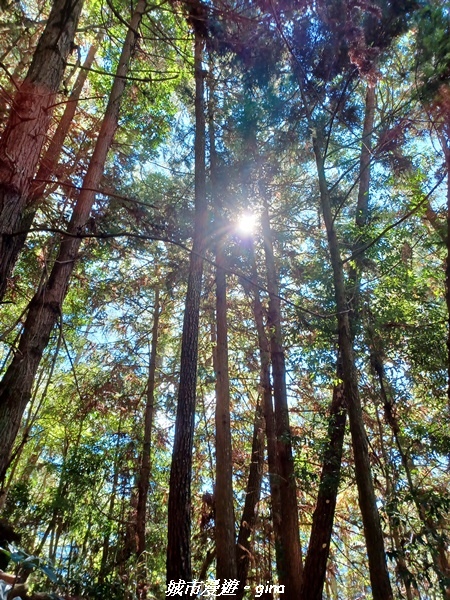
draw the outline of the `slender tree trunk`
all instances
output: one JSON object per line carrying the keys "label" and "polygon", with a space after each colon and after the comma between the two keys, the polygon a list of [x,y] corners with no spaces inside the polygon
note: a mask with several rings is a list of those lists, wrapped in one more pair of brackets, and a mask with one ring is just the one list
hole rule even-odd
{"label": "slender tree trunk", "polygon": [[195,135],[195,220],[193,240],[193,248],[191,252],[182,336],[180,373],[174,443],[170,476],[170,485],[168,513],[167,581],[183,579],[187,581],[192,579],[190,538],[191,534],[191,479],[193,443],[195,419],[199,315],[203,270],[203,261],[202,256],[205,246],[205,233],[207,222],[207,208],[205,184],[205,127],[203,53],[204,41],[201,34],[196,30],[195,37],[195,84],[196,88],[195,101],[196,126]]}
{"label": "slender tree trunk", "polygon": [[[447,310],[448,327],[447,348],[448,372],[447,389],[448,408],[450,412],[450,142],[443,139],[442,144],[444,151],[447,174],[447,224],[446,239],[447,253],[445,277],[446,288],[445,295]],[[449,132],[449,139],[450,137],[450,125],[448,126]]]}
{"label": "slender tree trunk", "polygon": [[[343,443],[345,434],[346,412],[343,387],[341,382],[334,387],[328,430],[328,445],[325,451],[316,507],[314,514],[308,551],[304,570],[302,596],[304,600],[321,600],[326,576],[326,569],[333,527],[335,507],[339,486]],[[362,242],[363,229],[367,222],[369,212],[370,166],[375,110],[375,87],[367,86],[365,103],[365,115],[362,134],[360,161],[360,176],[355,221],[357,235],[354,245],[355,250]],[[360,273],[362,266],[362,254],[359,254],[355,268],[351,269],[350,277],[352,290],[350,319],[352,342],[354,338],[359,317]],[[337,378],[342,381],[343,376],[340,358],[338,357]]]}
{"label": "slender tree trunk", "polygon": [[115,449],[114,462],[113,466],[114,470],[107,517],[107,529],[103,539],[101,560],[98,578],[99,584],[103,583],[108,571],[108,567],[110,543],[110,537],[115,508],[117,497],[119,478],[119,469],[120,459],[119,455],[120,451],[120,440],[122,433],[122,418],[120,415],[118,426],[117,437]]}
{"label": "slender tree trunk", "polygon": [[230,416],[230,394],[228,348],[227,297],[225,245],[224,235],[220,226],[223,207],[222,199],[218,189],[217,172],[217,156],[215,142],[214,119],[214,82],[210,80],[210,96],[208,108],[210,160],[210,175],[212,200],[216,213],[216,221],[219,225],[219,232],[216,244],[216,350],[214,354],[214,367],[216,378],[215,390],[216,394],[215,423],[216,476],[214,493],[215,507],[216,576],[217,579],[237,579],[236,554],[229,549],[236,547],[233,484],[232,446]]}
{"label": "slender tree trunk", "polygon": [[8,121],[0,142],[0,299],[4,294],[7,282],[8,268],[3,265],[3,259],[10,254],[11,235],[16,231],[24,208],[32,179],[34,175],[49,124],[56,95],[62,80],[67,57],[70,52],[84,0],[55,0],[45,28],[39,41],[28,72],[15,97]]}
{"label": "slender tree trunk", "polygon": [[[257,272],[253,245],[253,241],[250,248],[251,256],[252,279],[254,283],[253,290],[253,311],[258,338],[260,361],[260,384],[262,391],[262,405],[267,443],[267,456],[271,503],[272,522],[274,531],[277,572],[282,574],[286,571],[283,567],[281,529],[281,518],[282,508],[280,496],[280,477],[278,472],[275,419],[273,405],[272,388],[270,374],[270,343],[266,333],[264,322],[264,310],[261,300],[259,290],[256,285],[257,279]],[[280,579],[280,584],[285,585],[285,580]]]}
{"label": "slender tree trunk", "polygon": [[[288,586],[287,569],[284,561],[282,524],[281,480],[280,467],[278,459],[277,434],[273,402],[273,390],[271,380],[271,352],[270,341],[267,335],[265,323],[266,314],[261,299],[258,284],[258,275],[254,247],[254,241],[250,237],[249,244],[249,258],[252,276],[253,313],[257,332],[260,358],[260,385],[262,393],[262,412],[264,420],[267,443],[267,456],[271,506],[271,514],[275,547],[275,555],[279,584]],[[246,133],[245,144],[247,158],[249,162],[243,171],[245,194],[248,200],[253,192],[254,184],[251,177],[254,173],[253,164],[259,165],[258,151],[256,135],[257,124],[255,121]],[[243,549],[238,549],[238,560],[240,552],[243,561],[242,568],[238,563],[238,574],[243,573],[240,577],[240,584],[237,594],[241,599],[244,589],[248,569],[249,557],[245,545]],[[245,532],[241,527],[239,540]]]}
{"label": "slender tree trunk", "polygon": [[149,486],[151,465],[151,437],[153,425],[155,405],[154,399],[155,395],[155,381],[157,354],[158,334],[160,311],[160,292],[158,286],[155,290],[154,310],[149,367],[147,383],[146,402],[144,420],[144,435],[138,480],[138,492],[136,526],[137,548],[137,556],[139,557],[146,549],[145,535],[146,517],[146,510]]}
{"label": "slender tree trunk", "polygon": [[280,574],[280,579],[286,582],[286,592],[290,598],[299,598],[301,591],[302,567],[302,559],[300,542],[296,485],[292,451],[286,383],[285,355],[282,342],[281,319],[281,309],[278,291],[278,285],[267,204],[265,203],[262,216],[262,225],[269,296],[268,325],[270,344],[270,351],[272,368],[275,423],[277,440],[277,461],[280,486],[280,499],[282,508],[281,517],[282,568],[285,572]]}
{"label": "slender tree trunk", "polygon": [[362,135],[359,174],[359,182],[357,204],[355,222],[358,229],[361,230],[367,223],[369,215],[369,201],[372,153],[374,124],[376,104],[376,89],[374,85],[368,85],[366,90],[365,105],[365,112]]}
{"label": "slender tree trunk", "polygon": [[41,200],[44,195],[49,179],[54,175],[64,143],[70,128],[85,81],[96,54],[97,46],[92,44],[85,60],[83,67],[80,71],[60,121],[49,145],[41,161],[36,176],[31,185],[25,201],[24,211],[20,216],[16,232],[9,240],[5,247],[0,266],[0,302],[6,290],[6,283],[13,270],[19,256],[25,244],[28,232],[31,227]]}
{"label": "slender tree trunk", "polygon": [[216,253],[216,322],[217,334],[216,357],[216,406],[215,415],[216,435],[215,439],[216,447],[216,477],[214,494],[215,500],[216,579],[235,579],[237,575],[236,566],[236,553],[229,550],[236,547],[234,505],[232,482],[233,473],[232,468],[232,448],[230,418],[230,403],[228,361],[228,346],[227,337],[228,333],[227,316],[226,277],[224,266],[223,240],[219,240]]}
{"label": "slender tree trunk", "polygon": [[[149,366],[147,385],[146,402],[144,420],[144,437],[138,477],[137,490],[136,531],[136,540],[137,546],[136,550],[137,558],[141,557],[146,549],[146,535],[145,537],[146,523],[147,504],[151,470],[151,439],[153,426],[155,407],[155,381],[157,354],[158,334],[160,311],[160,292],[158,286],[155,290],[154,311]],[[138,586],[137,592],[139,600],[147,598],[145,581],[146,577],[146,568],[140,568]]]}
{"label": "slender tree trunk", "polygon": [[19,428],[23,413],[29,401],[34,378],[45,348],[48,344],[53,327],[61,316],[62,304],[68,289],[69,281],[75,264],[82,239],[79,235],[83,232],[95,197],[94,190],[98,188],[103,171],[108,151],[111,145],[118,122],[119,109],[126,82],[126,75],[131,57],[137,40],[137,31],[146,6],[146,0],[138,0],[125,41],[105,114],[94,151],[84,180],[82,189],[74,208],[68,228],[69,235],[63,236],[57,257],[48,280],[39,289],[30,303],[29,310],[17,350],[0,384],[0,480],[8,466],[10,453]]}
{"label": "slender tree trunk", "polygon": [[337,496],[339,486],[343,444],[346,420],[346,413],[343,400],[343,387],[341,383],[333,388],[333,396],[328,427],[328,443],[324,456],[317,501],[314,513],[309,545],[304,567],[304,575],[301,598],[305,600],[322,600],[328,558],[331,540]]}
{"label": "slender tree trunk", "polygon": [[236,600],[242,600],[244,595],[248,572],[252,557],[251,548],[251,536],[256,524],[257,514],[257,506],[260,499],[264,459],[264,417],[260,400],[258,402],[255,413],[252,445],[251,460],[247,485],[244,506],[237,541],[236,555],[237,569],[237,578],[239,581],[239,587],[236,593]]}
{"label": "slender tree trunk", "polygon": [[325,164],[322,150],[325,146],[319,134],[313,136],[313,146],[316,160],[323,217],[326,228],[333,275],[337,311],[339,348],[342,360],[344,393],[349,416],[360,510],[361,510],[369,562],[369,570],[373,596],[374,600],[389,600],[393,597],[387,569],[383,535],[372,477],[367,438],[364,425],[353,350],[351,327],[348,313],[349,307],[347,301],[342,261],[332,213],[329,192],[325,174]]}

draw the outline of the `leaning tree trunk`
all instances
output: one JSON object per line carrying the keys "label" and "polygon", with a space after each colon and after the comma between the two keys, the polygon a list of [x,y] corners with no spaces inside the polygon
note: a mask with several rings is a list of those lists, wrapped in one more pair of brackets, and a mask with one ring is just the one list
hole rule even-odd
{"label": "leaning tree trunk", "polygon": [[[168,512],[167,581],[183,579],[187,581],[192,580],[190,537],[191,539],[191,482],[192,456],[195,420],[199,314],[203,269],[202,255],[205,248],[205,233],[207,222],[207,210],[205,176],[205,131],[203,53],[204,41],[200,32],[195,32],[195,117],[195,220],[192,252],[191,252],[182,336],[180,372],[174,442],[170,475],[170,484]],[[202,29],[201,19],[198,29]]]}
{"label": "leaning tree trunk", "polygon": [[314,513],[308,550],[305,561],[301,596],[302,600],[322,600],[329,552],[338,490],[340,479],[341,463],[346,420],[346,413],[343,401],[343,384],[337,384],[333,390],[333,397],[328,426],[328,436],[327,447],[324,454],[322,470],[320,480],[318,496]]}
{"label": "leaning tree trunk", "polygon": [[19,224],[49,125],[56,96],[62,80],[67,58],[72,46],[84,0],[55,0],[45,28],[38,43],[30,68],[14,99],[9,118],[0,141],[0,300],[5,293],[10,266],[8,259],[12,239],[11,234],[15,233]]}
{"label": "leaning tree trunk", "polygon": [[34,380],[42,355],[49,341],[51,333],[61,314],[63,301],[67,292],[69,282],[78,254],[83,232],[90,213],[103,172],[107,154],[112,142],[118,122],[120,103],[125,87],[128,68],[138,35],[137,31],[143,14],[146,8],[146,0],[139,0],[131,20],[125,41],[105,114],[93,154],[68,226],[68,235],[63,236],[57,257],[48,280],[39,289],[30,303],[27,317],[17,350],[0,383],[0,480],[3,476],[9,464],[9,458],[20,424],[23,413],[29,401]]}
{"label": "leaning tree trunk", "polygon": [[[326,576],[326,570],[332,534],[337,496],[339,487],[343,444],[346,424],[346,411],[343,386],[340,382],[334,388],[328,427],[328,442],[324,456],[316,507],[314,512],[309,545],[304,570],[302,596],[303,600],[321,600]],[[365,115],[362,134],[359,176],[360,174],[355,221],[357,236],[354,246],[355,250],[362,242],[363,227],[367,224],[369,206],[370,176],[370,168],[375,109],[375,87],[367,86],[365,103]],[[352,287],[350,320],[352,339],[354,338],[359,317],[360,274],[362,267],[362,252],[357,258],[355,267],[351,271],[351,279]],[[337,377],[341,381],[343,377],[341,360],[338,356]]]}
{"label": "leaning tree trunk", "polygon": [[264,198],[264,207],[262,217],[262,224],[268,289],[269,293],[269,305],[267,325],[269,331],[273,384],[274,409],[276,433],[277,461],[280,492],[281,510],[281,567],[280,580],[286,587],[286,594],[292,598],[299,598],[301,591],[302,567],[302,559],[299,532],[297,497],[293,456],[292,451],[286,383],[286,374],[284,348],[282,342],[281,319],[281,311],[276,270],[269,217],[267,205]]}
{"label": "leaning tree trunk", "polygon": [[355,466],[356,481],[368,556],[370,578],[374,600],[389,600],[393,598],[386,561],[383,534],[376,499],[371,470],[367,437],[364,425],[353,348],[351,327],[348,312],[349,306],[347,300],[342,260],[331,208],[330,197],[325,171],[325,161],[323,155],[324,144],[320,134],[314,128],[313,145],[316,161],[322,210],[327,236],[333,274],[338,326],[338,336],[339,350],[342,361],[344,392],[349,418]]}
{"label": "leaning tree trunk", "polygon": [[[24,210],[20,217],[15,235],[11,236],[4,248],[0,268],[0,280],[5,282],[12,273],[19,256],[25,244],[26,239],[50,179],[55,173],[60,155],[75,114],[79,99],[90,68],[93,62],[97,49],[97,45],[92,45],[77,78],[72,91],[67,101],[64,112],[46,151],[40,162],[37,174],[31,185],[25,201]],[[6,289],[6,284],[2,288],[0,283],[0,302]]]}

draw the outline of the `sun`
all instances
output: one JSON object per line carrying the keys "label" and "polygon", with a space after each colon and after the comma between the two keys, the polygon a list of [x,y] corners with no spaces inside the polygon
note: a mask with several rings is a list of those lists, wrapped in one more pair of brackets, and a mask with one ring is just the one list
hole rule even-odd
{"label": "sun", "polygon": [[256,214],[248,212],[245,212],[238,216],[237,223],[237,229],[241,235],[248,236],[252,235],[255,231],[257,220]]}

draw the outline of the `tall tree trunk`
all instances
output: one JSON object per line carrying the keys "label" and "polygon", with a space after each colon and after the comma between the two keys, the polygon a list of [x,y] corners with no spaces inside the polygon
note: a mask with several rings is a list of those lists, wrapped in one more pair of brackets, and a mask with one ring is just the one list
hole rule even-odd
{"label": "tall tree trunk", "polygon": [[337,496],[339,486],[343,444],[346,420],[346,413],[343,400],[343,387],[340,383],[334,387],[328,427],[328,441],[324,456],[316,507],[314,512],[309,545],[304,567],[302,591],[301,598],[305,600],[322,600],[323,589],[325,581],[326,570],[331,540]]}
{"label": "tall tree trunk", "polygon": [[264,206],[262,216],[262,225],[269,297],[268,324],[273,383],[274,410],[275,418],[278,474],[280,482],[280,499],[282,508],[281,517],[282,568],[284,572],[280,573],[280,580],[286,583],[286,592],[290,598],[300,598],[302,573],[302,559],[300,542],[296,485],[292,451],[286,383],[285,355],[282,342],[281,319],[281,309],[278,291],[278,284],[268,210],[265,198],[265,190],[263,190]]}
{"label": "tall tree trunk", "polygon": [[[253,285],[253,311],[258,338],[260,361],[260,383],[262,391],[262,403],[267,443],[267,455],[271,501],[271,513],[274,533],[277,570],[278,574],[284,574],[282,547],[281,526],[282,521],[281,517],[282,509],[280,494],[280,479],[277,460],[277,440],[273,405],[272,388],[270,374],[270,343],[266,333],[264,322],[264,310],[257,285],[257,274],[253,243],[250,248]],[[280,579],[280,584],[285,585],[285,580]]]}
{"label": "tall tree trunk", "polygon": [[112,142],[118,122],[120,104],[126,83],[126,76],[130,60],[137,40],[139,24],[146,7],[146,0],[138,0],[125,41],[105,114],[94,151],[77,201],[74,207],[68,230],[69,235],[63,236],[57,257],[48,280],[38,290],[30,303],[29,310],[17,350],[0,384],[0,480],[8,466],[10,453],[19,428],[23,413],[29,401],[34,378],[44,351],[49,341],[53,327],[61,316],[62,304],[68,289],[69,281],[75,264],[82,239],[80,235],[84,230],[95,196],[94,190],[98,188],[102,176],[107,154]]}
{"label": "tall tree trunk", "polygon": [[210,94],[208,107],[210,163],[210,175],[212,198],[219,233],[216,245],[216,348],[214,355],[214,367],[216,378],[215,436],[216,472],[214,495],[215,507],[216,579],[237,579],[236,553],[229,550],[236,546],[233,486],[232,443],[230,417],[230,393],[228,347],[227,298],[225,243],[224,231],[221,227],[223,204],[218,188],[217,163],[214,123],[214,82],[210,80]]}
{"label": "tall tree trunk", "polygon": [[447,221],[446,242],[447,252],[445,278],[446,289],[445,294],[447,309],[448,330],[447,333],[447,361],[448,359],[447,372],[448,376],[447,381],[447,391],[448,407],[450,411],[450,123],[447,127],[449,131],[447,137],[442,136],[442,140],[441,143],[444,151],[447,174]]}
{"label": "tall tree trunk", "polygon": [[[314,513],[307,556],[305,562],[302,593],[303,600],[321,600],[326,576],[326,569],[333,527],[335,509],[339,485],[343,443],[345,434],[346,412],[343,387],[341,383],[334,386],[328,429],[328,444],[324,456],[316,507]],[[365,115],[362,134],[359,172],[360,176],[355,221],[357,236],[354,245],[355,250],[362,241],[362,229],[366,225],[369,211],[370,167],[375,110],[375,87],[367,86],[365,103]],[[356,333],[356,328],[359,317],[360,273],[362,266],[362,254],[359,254],[356,265],[351,271],[350,277],[352,287],[350,320],[352,341]],[[337,376],[340,381],[343,377],[341,359],[338,356]]]}
{"label": "tall tree trunk", "polygon": [[65,110],[49,145],[41,160],[37,174],[31,185],[25,201],[24,211],[20,216],[16,231],[5,246],[0,265],[0,302],[6,290],[6,283],[13,270],[19,256],[25,244],[26,238],[30,229],[49,180],[55,173],[59,158],[73,119],[82,90],[97,50],[97,45],[92,45],[77,78],[72,91],[66,103]]}
{"label": "tall tree trunk", "polygon": [[216,450],[216,477],[214,494],[215,502],[216,579],[233,579],[237,577],[235,552],[230,550],[235,547],[235,527],[234,504],[232,481],[233,474],[232,465],[232,447],[230,419],[230,404],[227,337],[228,333],[227,316],[226,277],[224,266],[224,258],[223,241],[219,239],[216,254],[216,320],[217,338],[215,367],[216,373],[216,403],[215,418],[216,434],[215,438]]}
{"label": "tall tree trunk", "polygon": [[[205,128],[203,54],[204,41],[200,32],[195,32],[195,123],[195,220],[192,251],[190,257],[189,273],[182,336],[180,372],[174,442],[171,467],[168,513],[167,581],[183,579],[187,581],[192,580],[190,539],[191,535],[191,477],[196,398],[197,360],[198,356],[198,335],[200,300],[202,287],[203,263],[202,255],[205,248],[205,233],[207,222],[207,208],[205,182]],[[201,21],[197,29],[202,29]]]}
{"label": "tall tree trunk", "polygon": [[45,28],[38,43],[30,68],[14,99],[9,118],[0,142],[0,299],[6,290],[9,263],[3,259],[9,256],[9,247],[12,241],[11,236],[17,229],[36,168],[49,124],[57,92],[61,83],[67,58],[72,46],[84,0],[55,0]]}
{"label": "tall tree trunk", "polygon": [[242,600],[244,595],[248,572],[251,561],[251,536],[256,524],[257,514],[257,506],[260,499],[264,459],[264,417],[260,399],[258,401],[255,414],[252,445],[251,460],[246,490],[245,499],[237,541],[236,551],[237,573],[237,578],[239,581],[239,587],[236,593],[236,600]]}
{"label": "tall tree trunk", "polygon": [[352,336],[342,262],[331,207],[329,191],[325,173],[325,161],[323,153],[324,144],[321,132],[314,130],[313,145],[316,161],[322,210],[327,233],[328,245],[333,273],[336,306],[337,310],[339,351],[342,359],[344,392],[349,418],[355,466],[356,480],[369,562],[369,570],[373,596],[374,600],[389,600],[393,598],[387,567],[383,536],[372,477],[367,437],[364,425],[353,348]]}
{"label": "tall tree trunk", "polygon": [[[280,488],[281,478],[277,446],[277,434],[273,402],[273,392],[271,380],[271,348],[265,325],[265,310],[262,303],[258,283],[258,272],[255,258],[254,241],[251,237],[249,243],[249,257],[252,282],[253,314],[257,331],[260,361],[260,385],[262,392],[262,412],[264,420],[267,445],[267,457],[270,492],[272,525],[275,544],[275,557],[279,581],[280,585],[287,585],[286,575],[287,571],[284,561],[282,526],[282,508]],[[245,143],[245,149],[248,163],[243,170],[245,195],[248,200],[254,192],[253,176],[259,177],[258,170],[260,163],[256,133],[258,128],[257,122],[255,120],[246,132]],[[240,584],[237,594],[240,599],[244,591],[248,568],[249,556],[245,551],[246,545],[244,549],[238,550],[238,558],[241,553],[243,562],[242,567],[238,564],[238,569]],[[241,524],[240,537],[245,533]],[[256,164],[257,170],[253,169]]]}
{"label": "tall tree trunk", "polygon": [[[145,413],[144,416],[144,436],[138,476],[137,489],[136,532],[136,540],[137,546],[136,550],[137,558],[141,557],[146,549],[146,535],[145,537],[147,505],[151,468],[151,439],[153,426],[155,407],[155,381],[157,354],[158,335],[160,312],[160,294],[159,287],[156,287],[155,292],[152,336],[147,384]],[[146,568],[140,568],[138,586],[137,592],[139,600],[147,598],[145,581],[146,577]]]}
{"label": "tall tree trunk", "polygon": [[155,395],[155,380],[157,356],[158,333],[160,313],[160,294],[159,287],[156,287],[155,292],[152,336],[147,384],[145,412],[144,417],[144,433],[143,444],[138,477],[138,492],[136,524],[137,552],[138,557],[145,551],[146,547],[145,539],[146,511],[150,477],[151,461],[151,437],[153,425],[155,405],[154,399]]}

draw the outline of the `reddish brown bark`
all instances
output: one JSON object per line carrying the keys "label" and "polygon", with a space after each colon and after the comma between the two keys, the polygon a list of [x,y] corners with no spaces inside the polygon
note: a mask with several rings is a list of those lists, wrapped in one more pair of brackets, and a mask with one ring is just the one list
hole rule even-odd
{"label": "reddish brown bark", "polygon": [[[11,242],[11,236],[17,229],[45,139],[57,93],[62,80],[67,57],[71,49],[76,29],[84,0],[55,0],[47,24],[39,41],[29,70],[15,97],[11,112],[0,142],[0,264],[9,253],[8,249]],[[0,273],[0,296],[4,294],[8,269],[1,268]]]}
{"label": "reddish brown bark", "polygon": [[113,140],[118,121],[120,103],[126,84],[126,75],[131,57],[137,38],[137,30],[146,6],[146,0],[139,0],[130,23],[130,28],[127,34],[105,114],[91,161],[88,168],[79,197],[74,207],[67,234],[62,239],[57,257],[48,280],[39,289],[30,303],[29,310],[17,351],[0,384],[0,479],[4,474],[7,468],[12,447],[18,431],[23,413],[30,398],[33,381],[43,353],[48,343],[51,333],[61,314],[62,304],[68,289],[69,281],[75,264],[82,239],[79,235],[83,233],[95,196],[94,190],[98,188],[102,176],[107,154]]}
{"label": "reddish brown bark", "polygon": [[232,467],[232,448],[230,418],[230,403],[228,361],[228,348],[227,337],[228,333],[227,316],[226,275],[223,267],[224,257],[222,241],[219,241],[216,257],[216,324],[217,336],[215,370],[216,368],[216,409],[215,414],[216,438],[215,523],[216,555],[216,579],[235,579],[237,575],[236,568],[236,553],[229,550],[235,546],[235,527],[234,504],[232,481],[233,474]]}
{"label": "reddish brown bark", "polygon": [[192,579],[190,538],[191,534],[191,483],[192,455],[195,419],[199,313],[203,271],[203,261],[202,256],[205,246],[205,235],[207,220],[207,209],[205,179],[205,119],[204,96],[204,77],[202,64],[204,41],[200,32],[195,33],[195,78],[196,86],[195,107],[196,119],[195,142],[195,208],[196,212],[193,239],[193,248],[191,254],[183,325],[179,383],[174,443],[171,466],[168,517],[167,569],[166,574],[167,581],[183,579],[187,581]]}
{"label": "reddish brown bark", "polygon": [[49,145],[40,163],[37,174],[31,185],[25,204],[24,210],[19,220],[15,234],[10,237],[9,241],[4,247],[4,251],[0,265],[0,302],[6,291],[7,281],[12,273],[18,258],[25,244],[26,238],[30,229],[40,203],[43,198],[49,180],[55,173],[64,143],[70,128],[84,84],[98,48],[93,45],[90,49],[82,68],[79,73],[63,114]]}
{"label": "reddish brown bark", "polygon": [[146,402],[144,414],[144,434],[139,469],[137,477],[136,522],[136,556],[138,560],[137,575],[137,597],[141,600],[147,599],[147,577],[146,560],[142,558],[146,550],[147,505],[151,471],[151,442],[155,410],[155,382],[159,326],[160,310],[160,292],[157,286],[155,292],[152,333],[152,338],[150,348],[150,355],[146,395]]}
{"label": "reddish brown bark", "polygon": [[[229,364],[228,357],[228,331],[225,241],[223,232],[216,243],[216,346],[214,354],[214,367],[216,378],[215,390],[216,394],[215,425],[216,476],[214,493],[215,507],[216,575],[217,579],[237,579],[236,554],[229,549],[234,547],[236,542],[233,485],[232,441],[231,432]],[[210,80],[210,98],[208,108],[210,155],[210,173],[212,200],[215,210],[217,223],[221,223],[223,206],[217,179],[217,158],[215,142],[214,115],[214,82]]]}

